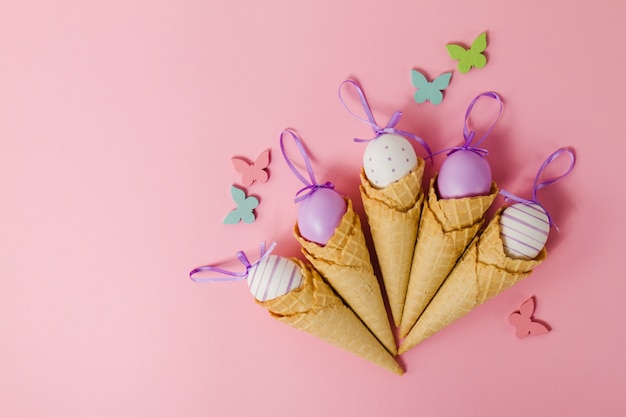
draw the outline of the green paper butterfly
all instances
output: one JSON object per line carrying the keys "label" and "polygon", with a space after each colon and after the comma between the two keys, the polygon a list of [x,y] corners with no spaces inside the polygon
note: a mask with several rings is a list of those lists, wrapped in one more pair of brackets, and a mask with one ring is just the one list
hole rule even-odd
{"label": "green paper butterfly", "polygon": [[248,197],[243,190],[238,188],[233,185],[231,188],[231,195],[233,199],[237,204],[237,208],[228,213],[223,222],[225,224],[236,224],[242,221],[249,224],[255,221],[254,209],[259,206],[259,200],[254,197]]}
{"label": "green paper butterfly", "polygon": [[416,70],[411,70],[412,74],[412,84],[418,89],[414,95],[414,100],[418,103],[423,103],[428,100],[433,104],[436,105],[441,103],[443,99],[442,91],[448,87],[449,85],[452,74],[451,72],[441,74],[431,82],[420,72]]}
{"label": "green paper butterfly", "polygon": [[479,69],[484,67],[487,63],[487,59],[483,53],[486,49],[487,45],[486,32],[483,32],[474,40],[470,48],[466,49],[460,45],[452,44],[447,44],[446,47],[451,58],[458,61],[458,70],[462,73],[466,73],[470,71],[472,67]]}

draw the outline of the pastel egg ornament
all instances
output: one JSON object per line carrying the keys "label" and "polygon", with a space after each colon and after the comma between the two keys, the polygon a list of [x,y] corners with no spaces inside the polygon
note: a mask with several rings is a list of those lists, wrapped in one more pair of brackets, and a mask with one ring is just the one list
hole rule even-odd
{"label": "pastel egg ornament", "polygon": [[492,182],[492,175],[491,168],[486,158],[478,153],[471,150],[461,149],[453,152],[445,159],[441,166],[437,179],[437,188],[440,197],[444,199],[459,198],[488,195],[490,191]]}
{"label": "pastel egg ornament", "polygon": [[[299,203],[297,217],[297,225],[300,235],[307,240],[324,246],[334,233],[347,209],[347,204],[345,199],[333,189],[332,183],[328,182],[322,184],[317,182],[307,153],[302,142],[296,133],[289,129],[284,129],[280,136],[280,146],[285,161],[296,176],[306,186],[296,194],[295,202]],[[285,135],[290,136],[296,144],[305,163],[307,169],[308,179],[300,173],[289,157],[285,149],[284,142]]]}
{"label": "pastel egg ornament", "polygon": [[363,164],[365,175],[373,187],[380,189],[399,180],[412,171],[417,165],[417,157],[414,149],[411,143],[405,137],[395,134],[383,134],[369,142],[364,152],[363,159]]}
{"label": "pastel egg ornament", "polygon": [[249,288],[256,300],[263,301],[273,299],[288,293],[300,287],[303,279],[302,273],[300,267],[294,262],[287,258],[274,255],[271,255],[264,258],[252,266],[248,272],[247,280]]}
{"label": "pastel egg ornament", "polygon": [[314,190],[299,203],[297,215],[298,228],[301,236],[310,241],[317,243],[321,245],[325,245],[334,233],[347,209],[347,204],[344,198],[332,188],[325,187],[321,187]]}
{"label": "pastel egg ornament", "polygon": [[501,237],[505,253],[510,257],[516,259],[534,259],[543,249],[548,238],[550,227],[550,221],[548,215],[540,204],[534,203],[516,203],[504,209],[500,217]]}

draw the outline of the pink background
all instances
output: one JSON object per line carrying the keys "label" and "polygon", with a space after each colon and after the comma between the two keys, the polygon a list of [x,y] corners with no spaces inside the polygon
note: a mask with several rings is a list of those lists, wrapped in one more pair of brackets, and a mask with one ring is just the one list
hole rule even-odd
{"label": "pink background", "polygon": [[[626,333],[623,320],[625,285],[623,166],[626,96],[625,5],[624,1],[476,1],[288,1],[56,1],[4,0],[0,6],[0,187],[2,193],[0,248],[0,415],[11,416],[427,416],[590,416],[617,416],[626,414]],[[295,128],[309,148],[319,180],[332,180],[363,215],[357,184],[363,146],[350,139],[371,136],[371,131],[340,106],[336,87],[349,76],[361,82],[379,123],[384,124],[395,109],[405,112],[399,127],[420,134],[436,150],[460,144],[464,110],[475,94],[492,89],[505,100],[504,115],[485,144],[499,186],[528,197],[537,167],[560,146],[574,146],[579,160],[571,176],[539,194],[562,230],[551,234],[548,259],[527,279],[401,357],[406,373],[403,378],[274,321],[254,302],[244,283],[195,284],[187,277],[191,267],[231,259],[241,248],[255,258],[260,240],[278,241],[277,254],[301,256],[291,233],[297,211],[292,199],[300,184],[279,155],[278,135],[285,126]],[[443,46],[449,42],[469,43],[484,30],[488,30],[488,66],[463,75],[455,71],[442,105],[415,104],[409,69],[420,68],[431,78],[456,68]],[[252,159],[268,147],[272,149],[271,181],[247,189],[261,200],[255,224],[222,225],[223,218],[233,206],[228,189],[240,181],[229,160],[236,155]],[[553,326],[550,335],[519,340],[505,318],[532,294],[537,298],[536,316]]]}

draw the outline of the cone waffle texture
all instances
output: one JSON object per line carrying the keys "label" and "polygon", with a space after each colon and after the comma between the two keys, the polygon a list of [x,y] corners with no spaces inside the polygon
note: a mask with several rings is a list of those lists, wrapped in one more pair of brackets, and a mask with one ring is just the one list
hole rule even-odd
{"label": "cone waffle texture", "polygon": [[428,197],[422,210],[417,241],[415,246],[405,304],[400,330],[401,337],[405,337],[409,332],[430,301],[446,278],[465,249],[483,225],[485,213],[492,204],[497,195],[498,191],[495,183],[493,183],[489,195],[472,197],[448,199],[439,199],[435,190],[436,178],[431,179]]}
{"label": "cone waffle texture", "polygon": [[305,239],[300,234],[296,223],[294,232],[295,236],[302,246],[302,251],[305,256],[364,323],[392,355],[397,355],[397,348],[385,307],[380,286],[374,273],[359,217],[353,209],[351,200],[347,198],[347,210],[329,241],[323,246]]}
{"label": "cone waffle texture", "polygon": [[313,335],[325,341],[359,356],[398,374],[402,374],[403,370],[390,354],[371,333],[353,312],[343,302],[323,280],[317,271],[297,259],[291,259],[300,266],[303,276],[303,282],[299,288],[276,298],[258,303],[270,312],[272,317],[293,327]]}
{"label": "cone waffle texture", "polygon": [[424,160],[418,157],[418,165],[414,170],[401,179],[381,189],[373,188],[361,169],[361,183],[360,190],[383,280],[395,326],[400,325],[407,289],[421,211],[424,195],[422,191],[422,180],[424,169]]}
{"label": "cone waffle texture", "polygon": [[531,271],[545,259],[547,254],[544,248],[534,260],[525,260],[509,258],[505,253],[500,235],[500,210],[496,213],[483,233],[474,239],[411,331],[403,342],[400,348],[401,353],[405,352],[443,328],[465,315],[473,309],[529,275]]}

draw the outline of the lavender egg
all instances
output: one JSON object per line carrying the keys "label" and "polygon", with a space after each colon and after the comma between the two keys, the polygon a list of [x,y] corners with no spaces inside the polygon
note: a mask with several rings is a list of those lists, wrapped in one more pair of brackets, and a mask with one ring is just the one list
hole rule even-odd
{"label": "lavender egg", "polygon": [[347,209],[347,205],[344,199],[340,194],[333,190],[328,188],[319,188],[302,201],[299,205],[297,217],[298,226],[301,236],[308,240],[322,245],[326,244],[335,231]]}
{"label": "lavender egg", "polygon": [[488,195],[491,189],[492,177],[490,165],[484,157],[474,152],[467,150],[460,150],[449,155],[442,165],[439,172],[437,182],[438,191],[440,196],[445,199],[470,197],[475,196]]}

